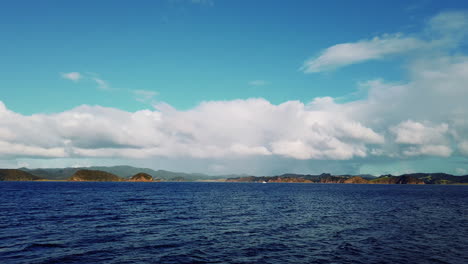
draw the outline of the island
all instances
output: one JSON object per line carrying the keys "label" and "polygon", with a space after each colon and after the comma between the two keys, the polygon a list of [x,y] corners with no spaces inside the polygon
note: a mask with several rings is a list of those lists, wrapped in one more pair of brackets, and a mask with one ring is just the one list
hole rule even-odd
{"label": "island", "polygon": [[93,181],[104,182],[102,181],[109,182],[115,182],[126,181],[122,178],[118,177],[118,176],[108,172],[96,170],[79,170],[73,174],[74,175],[67,180],[70,181]]}
{"label": "island", "polygon": [[31,173],[16,169],[0,169],[0,181],[32,181],[43,180],[43,178],[32,174]]}
{"label": "island", "polygon": [[134,175],[128,180],[131,182],[153,182],[154,180],[152,176],[146,173],[138,173]]}

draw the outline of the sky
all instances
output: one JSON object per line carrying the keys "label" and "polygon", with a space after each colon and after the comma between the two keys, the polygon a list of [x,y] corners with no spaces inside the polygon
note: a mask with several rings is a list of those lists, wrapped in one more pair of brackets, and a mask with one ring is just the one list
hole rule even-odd
{"label": "sky", "polygon": [[148,1],[18,1],[0,2],[0,167],[9,168],[68,167],[102,165],[128,165],[157,169],[214,174],[244,173],[258,175],[268,175],[285,173],[396,174],[415,172],[444,172],[459,175],[468,175],[468,5],[466,1],[423,1],[282,1],[170,0]]}

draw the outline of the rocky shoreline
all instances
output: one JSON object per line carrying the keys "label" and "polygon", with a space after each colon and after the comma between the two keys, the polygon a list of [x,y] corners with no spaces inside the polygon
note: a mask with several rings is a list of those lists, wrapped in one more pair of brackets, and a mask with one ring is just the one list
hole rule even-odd
{"label": "rocky shoreline", "polygon": [[[256,183],[260,182],[271,183],[318,183],[341,184],[468,184],[468,175],[462,176],[455,176],[450,174],[440,173],[419,173],[405,174],[397,176],[391,175],[371,176],[373,175],[335,175],[324,173],[319,175],[301,174],[285,174],[277,176],[260,176],[238,175],[211,176],[203,174],[171,172],[162,170],[156,171],[149,169],[136,168],[127,166],[118,166],[114,167],[99,167],[99,169],[84,168],[42,169],[0,169],[0,181],[63,181],[80,182],[87,181],[110,182],[185,182],[189,181],[194,182],[251,182]],[[118,170],[122,168],[126,170]]]}

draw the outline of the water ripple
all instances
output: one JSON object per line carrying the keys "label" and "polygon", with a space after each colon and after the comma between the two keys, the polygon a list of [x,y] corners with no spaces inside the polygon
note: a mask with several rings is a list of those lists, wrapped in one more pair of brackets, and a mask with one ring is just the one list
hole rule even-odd
{"label": "water ripple", "polygon": [[3,263],[230,263],[467,263],[468,241],[468,194],[466,186],[402,186],[380,185],[288,184],[198,183],[106,183],[0,182],[0,258]]}

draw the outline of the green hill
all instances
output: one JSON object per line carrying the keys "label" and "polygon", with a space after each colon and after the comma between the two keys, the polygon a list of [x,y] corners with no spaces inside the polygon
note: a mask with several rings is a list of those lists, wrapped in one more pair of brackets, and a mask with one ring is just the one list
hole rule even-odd
{"label": "green hill", "polygon": [[401,176],[410,176],[422,180],[427,184],[467,184],[468,182],[468,175],[462,176],[456,176],[444,173],[414,173],[410,174],[405,174]]}
{"label": "green hill", "polygon": [[117,176],[113,174],[107,172],[95,170],[78,170],[74,175],[67,180],[72,181],[89,181],[110,182],[116,182],[125,181],[124,179]]}
{"label": "green hill", "polygon": [[18,170],[21,170],[50,180],[65,180],[69,178],[81,168],[41,168],[35,169],[21,168]]}
{"label": "green hill", "polygon": [[144,173],[140,173],[136,174],[129,179],[129,181],[136,182],[153,182],[154,180],[152,176],[148,174]]}
{"label": "green hill", "polygon": [[369,183],[376,184],[424,184],[426,183],[422,180],[412,176],[408,175],[394,176],[390,175],[386,175],[375,179],[370,180]]}
{"label": "green hill", "polygon": [[29,181],[42,180],[43,178],[37,176],[27,172],[17,169],[0,169],[0,181]]}

